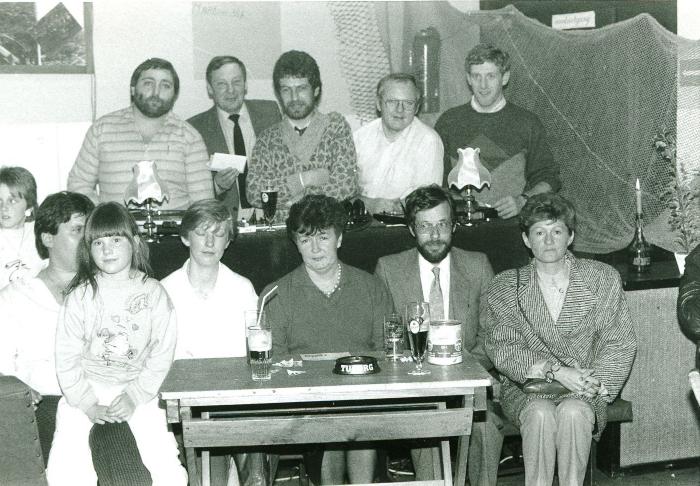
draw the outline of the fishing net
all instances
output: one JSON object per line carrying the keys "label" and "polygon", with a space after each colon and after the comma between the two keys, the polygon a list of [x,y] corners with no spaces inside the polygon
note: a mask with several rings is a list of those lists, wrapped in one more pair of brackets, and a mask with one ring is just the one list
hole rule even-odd
{"label": "fishing net", "polygon": [[[700,86],[679,85],[679,66],[699,66],[700,50],[699,45],[673,35],[647,14],[597,29],[582,31],[557,31],[527,17],[511,6],[499,10],[460,12],[445,2],[406,2],[403,19],[403,51],[409,52],[414,33],[431,25],[440,33],[440,111],[465,103],[470,95],[464,76],[464,58],[477,41],[496,45],[511,55],[511,78],[505,93],[507,100],[535,113],[546,127],[549,144],[561,168],[562,194],[576,204],[578,219],[576,250],[603,254],[623,248],[633,239],[635,217],[635,179],[640,178],[646,234],[650,242],[669,250],[683,250],[683,239],[679,227],[678,195],[684,202],[686,221],[699,221],[698,200],[692,197],[698,188],[697,171],[700,164]],[[677,157],[666,157],[653,143],[655,136],[665,131],[678,139]],[[404,65],[395,70],[409,70],[404,56]]]}

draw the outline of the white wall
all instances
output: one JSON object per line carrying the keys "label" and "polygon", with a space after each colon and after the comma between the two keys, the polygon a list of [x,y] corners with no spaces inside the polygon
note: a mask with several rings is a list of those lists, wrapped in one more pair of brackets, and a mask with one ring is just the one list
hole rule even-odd
{"label": "white wall", "polygon": [[[158,56],[170,60],[178,71],[181,81],[180,96],[175,106],[175,113],[186,118],[211,106],[202,80],[196,80],[193,71],[192,34],[192,6],[190,1],[180,0],[174,1],[154,0],[141,1],[100,0],[93,3],[95,75],[0,75],[0,165],[23,165],[37,176],[40,199],[49,193],[65,188],[65,178],[79,148],[85,131],[95,117],[125,106],[129,103],[129,80],[134,67],[148,57]],[[332,18],[325,2],[281,2],[280,26],[269,26],[280,31],[282,51],[294,48],[308,51],[319,62],[324,88],[321,110],[350,113],[349,91],[343,79],[336,53],[340,49],[335,37]],[[700,22],[690,21],[700,18],[700,8],[694,0],[679,0],[679,33],[689,38],[700,38]],[[250,80],[248,97],[274,99],[271,80]],[[451,1],[461,11],[475,9],[475,0]],[[274,62],[270,59],[270,72]]]}
{"label": "white wall", "polygon": [[688,39],[696,40],[700,39],[700,3],[696,0],[677,0],[677,34]]}
{"label": "white wall", "polygon": [[[0,75],[0,107],[0,165],[21,165],[31,170],[37,179],[40,200],[50,193],[65,188],[66,176],[80,147],[85,132],[94,118],[129,105],[129,80],[134,68],[148,57],[160,57],[170,60],[178,72],[181,82],[180,95],[173,111],[185,119],[210,107],[203,79],[196,80],[193,71],[192,32],[192,6],[190,1],[109,1],[96,1],[93,6],[95,75]],[[282,52],[293,48],[308,51],[319,63],[326,96],[322,98],[321,111],[350,112],[349,91],[343,79],[336,53],[339,48],[333,29],[333,22],[325,2],[282,2],[280,26],[269,26],[281,32]],[[274,59],[270,59],[270,79],[250,80],[248,97],[274,99],[271,76]]]}

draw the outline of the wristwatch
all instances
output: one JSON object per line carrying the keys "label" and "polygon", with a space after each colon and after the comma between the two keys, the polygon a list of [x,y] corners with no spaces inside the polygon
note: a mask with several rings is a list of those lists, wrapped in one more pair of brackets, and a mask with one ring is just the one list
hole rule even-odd
{"label": "wristwatch", "polygon": [[554,373],[560,370],[561,366],[557,363],[549,362],[550,365],[549,370],[548,369],[545,373],[545,380],[549,383],[551,383],[555,378]]}

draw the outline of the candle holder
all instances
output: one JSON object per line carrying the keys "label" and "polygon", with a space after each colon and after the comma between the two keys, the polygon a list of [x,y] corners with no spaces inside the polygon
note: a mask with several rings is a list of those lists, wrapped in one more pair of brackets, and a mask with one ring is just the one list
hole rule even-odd
{"label": "candle holder", "polygon": [[481,209],[472,192],[475,186],[467,185],[464,189],[465,193],[461,196],[465,202],[465,209],[463,213],[464,217],[464,221],[461,223],[467,226],[473,226],[485,220],[484,212]]}
{"label": "candle holder", "polygon": [[145,221],[143,224],[143,228],[145,235],[145,240],[150,243],[158,241],[157,226],[154,220],[156,210],[155,205],[161,205],[168,197],[165,184],[160,178],[154,161],[141,161],[133,166],[133,177],[125,191],[125,202],[127,206],[131,203],[138,206],[145,206]]}
{"label": "candle holder", "polygon": [[148,198],[145,203],[146,219],[145,223],[143,225],[146,235],[145,240],[149,243],[155,242],[159,241],[159,237],[156,232],[157,225],[153,220],[153,215],[154,211],[153,206],[153,202],[154,202],[152,198]]}

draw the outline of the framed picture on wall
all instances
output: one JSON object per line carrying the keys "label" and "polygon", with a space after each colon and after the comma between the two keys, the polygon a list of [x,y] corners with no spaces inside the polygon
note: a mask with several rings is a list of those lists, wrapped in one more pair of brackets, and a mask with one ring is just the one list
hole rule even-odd
{"label": "framed picture on wall", "polygon": [[69,74],[94,73],[92,50],[92,3],[87,3],[72,1],[60,2],[43,1],[39,2],[0,2],[0,73],[64,73]]}

